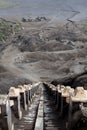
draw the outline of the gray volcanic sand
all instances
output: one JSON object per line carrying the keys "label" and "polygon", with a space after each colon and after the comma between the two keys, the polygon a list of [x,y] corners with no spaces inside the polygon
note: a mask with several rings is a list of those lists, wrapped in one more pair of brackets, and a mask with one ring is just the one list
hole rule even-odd
{"label": "gray volcanic sand", "polygon": [[58,21],[62,21],[65,22],[67,18],[71,18],[73,20],[78,20],[85,19],[87,18],[86,13],[87,15],[87,1],[85,0],[43,0],[45,1],[41,0],[4,0],[0,0],[0,3],[4,3],[0,5],[3,5],[1,6],[0,7],[0,16],[5,17],[3,16],[8,17],[10,17],[15,18],[13,17],[20,18],[24,16],[29,16],[27,17],[36,16],[43,16],[41,15],[51,17],[53,19],[58,19]]}
{"label": "gray volcanic sand", "polygon": [[[74,32],[73,31],[72,38],[70,34],[72,30],[71,26],[69,26],[70,29],[68,34],[67,30],[65,25],[63,28],[57,24],[55,29],[48,26],[50,21],[44,21],[46,22],[35,23],[37,22],[26,23],[22,23],[23,28],[25,29],[20,32],[20,37],[16,35],[11,42],[11,43],[6,46],[3,50],[1,54],[0,64],[1,66],[1,72],[0,74],[1,80],[0,84],[1,88],[1,92],[4,85],[5,91],[11,86],[9,85],[13,85],[17,86],[17,84],[25,83],[34,82],[45,81],[50,82],[56,79],[56,80],[60,80],[62,78],[70,77],[76,75],[86,72],[87,68],[87,42],[82,42],[87,39],[86,38],[86,34],[82,35],[82,31],[79,31],[80,26],[80,22],[78,25],[78,29]],[[61,32],[59,28],[61,27]]]}
{"label": "gray volcanic sand", "polygon": [[[87,86],[87,24],[86,15],[87,11],[86,7],[87,3],[86,0],[80,1],[82,0],[60,0],[62,1],[54,0],[55,1],[49,0],[45,1],[39,0],[31,0],[33,1],[28,0],[22,1],[24,0],[18,0],[20,1],[14,0],[9,0],[6,2],[12,2],[13,5],[6,7],[0,7],[0,16],[3,17],[13,20],[15,19],[17,20],[27,16],[28,17],[41,16],[45,16],[49,19],[48,20],[39,22],[29,22],[21,23],[24,29],[20,31],[20,33],[15,35],[12,39],[12,41],[8,41],[2,50],[1,45],[0,47],[0,93],[7,93],[10,86],[17,86],[19,84],[43,81],[51,82],[55,80],[59,82],[62,78],[62,83],[66,78],[76,77],[73,82],[72,84],[76,86],[77,85]],[[68,80],[67,83],[68,85]]]}

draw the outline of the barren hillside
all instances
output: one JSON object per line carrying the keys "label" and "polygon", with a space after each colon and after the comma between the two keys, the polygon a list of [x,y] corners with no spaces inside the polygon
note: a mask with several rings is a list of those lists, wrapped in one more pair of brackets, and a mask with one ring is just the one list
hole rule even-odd
{"label": "barren hillside", "polygon": [[3,39],[0,43],[1,44],[0,49],[0,92],[5,93],[7,93],[9,87],[12,86],[17,86],[17,84],[27,83],[32,82],[45,81],[54,83],[58,83],[76,86],[77,85],[82,85],[86,86],[87,84],[87,21],[71,22],[71,21],[66,23],[57,24],[56,25],[49,20],[45,20],[47,21],[33,22],[21,22],[21,29],[5,41],[4,42],[4,37]]}

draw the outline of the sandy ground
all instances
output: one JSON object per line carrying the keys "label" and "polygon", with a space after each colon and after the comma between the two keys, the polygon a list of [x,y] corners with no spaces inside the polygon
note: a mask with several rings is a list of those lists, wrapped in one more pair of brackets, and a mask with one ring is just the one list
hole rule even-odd
{"label": "sandy ground", "polygon": [[[86,72],[87,68],[87,41],[83,42],[82,40],[85,39],[86,41],[86,33],[82,34],[83,28],[80,26],[83,24],[77,24],[79,29],[76,29],[71,36],[71,34],[74,24],[72,24],[72,26],[68,24],[68,31],[66,27],[66,26],[61,23],[61,24],[48,20],[46,21],[40,22],[22,23],[23,30],[15,36],[12,39],[11,43],[7,45],[1,53],[0,63],[1,67],[3,67],[4,70],[0,72],[0,80],[1,78],[0,86],[4,86],[6,92],[11,85],[18,85],[15,83],[21,83],[20,80],[24,80],[25,83],[25,79],[30,82],[36,82],[43,81],[51,82],[56,79],[56,80],[70,76],[83,73]],[[74,41],[73,41],[74,36],[78,40]],[[54,40],[58,37],[60,37],[60,39],[58,40]],[[21,38],[18,38],[20,34]],[[81,27],[81,31],[79,31],[80,29]],[[2,93],[2,89],[1,87],[1,91]],[[8,86],[7,88],[5,87]]]}

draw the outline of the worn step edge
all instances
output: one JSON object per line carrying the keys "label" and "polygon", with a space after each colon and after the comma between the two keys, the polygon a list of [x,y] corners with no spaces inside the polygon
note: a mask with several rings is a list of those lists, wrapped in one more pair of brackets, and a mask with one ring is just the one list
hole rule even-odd
{"label": "worn step edge", "polygon": [[33,130],[43,130],[43,96],[41,96],[39,105],[38,109],[37,120],[36,118],[35,129]]}

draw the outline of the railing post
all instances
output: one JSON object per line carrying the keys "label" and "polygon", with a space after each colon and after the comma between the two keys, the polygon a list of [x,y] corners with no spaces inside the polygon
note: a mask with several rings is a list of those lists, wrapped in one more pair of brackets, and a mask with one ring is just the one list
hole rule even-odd
{"label": "railing post", "polygon": [[29,89],[29,100],[31,104],[31,89]]}
{"label": "railing post", "polygon": [[19,86],[21,98],[21,103],[25,111],[26,109],[27,111],[27,109],[26,96],[26,91],[24,87],[23,86]]}
{"label": "railing post", "polygon": [[68,125],[67,130],[71,130],[71,126],[72,118],[72,107],[73,103],[72,102],[72,97],[70,93],[69,100],[69,107],[68,120]]}
{"label": "railing post", "polygon": [[29,90],[27,90],[26,93],[26,102],[28,106],[30,105],[29,98]]}
{"label": "railing post", "polygon": [[2,130],[14,130],[14,124],[13,123],[11,110],[10,105],[10,101],[8,96],[6,97],[2,96],[4,100],[2,101],[4,102],[0,103],[1,110],[1,114],[2,120],[1,118],[2,122],[1,126]]}
{"label": "railing post", "polygon": [[59,107],[59,97],[58,86],[57,89],[57,103],[56,106],[58,110]]}
{"label": "railing post", "polygon": [[63,101],[62,92],[61,95],[61,106],[60,115],[62,118],[63,112]]}
{"label": "railing post", "polygon": [[20,93],[18,88],[11,87],[9,90],[9,96],[10,100],[13,100],[14,102],[14,106],[13,104],[12,109],[16,117],[20,119],[22,118],[22,114],[20,102]]}
{"label": "railing post", "polygon": [[10,100],[13,100],[14,102],[14,106],[12,107],[12,111],[13,110],[16,117],[20,119],[22,118],[22,114],[20,102],[20,94],[19,96],[15,97],[17,96],[10,96]]}
{"label": "railing post", "polygon": [[25,92],[20,92],[21,98],[21,103],[25,111],[26,110],[27,110],[26,97],[26,96]]}
{"label": "railing post", "polygon": [[57,88],[56,86],[55,95],[55,102],[57,108]]}

